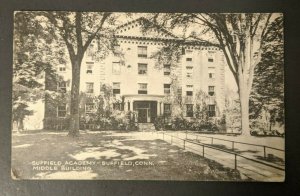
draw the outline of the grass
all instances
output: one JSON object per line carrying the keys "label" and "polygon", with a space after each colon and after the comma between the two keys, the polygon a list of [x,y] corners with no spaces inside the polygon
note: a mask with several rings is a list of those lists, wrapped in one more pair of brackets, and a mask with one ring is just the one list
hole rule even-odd
{"label": "grass", "polygon": [[[110,131],[94,132],[81,132],[80,137],[76,138],[69,137],[66,132],[42,131],[26,132],[18,134],[13,134],[12,141],[12,175],[14,179],[83,179],[128,180],[187,180],[191,181],[206,180],[218,180],[231,181],[250,180],[242,178],[238,171],[224,167],[218,163],[182,149],[178,147],[158,139],[149,132],[133,132],[129,133],[125,132]],[[86,168],[70,166],[71,170],[65,171],[58,169],[53,171],[47,170],[33,170],[33,161],[60,161],[64,164],[67,161],[77,161],[74,163],[83,163],[79,161],[90,161],[97,164],[88,166]]]}

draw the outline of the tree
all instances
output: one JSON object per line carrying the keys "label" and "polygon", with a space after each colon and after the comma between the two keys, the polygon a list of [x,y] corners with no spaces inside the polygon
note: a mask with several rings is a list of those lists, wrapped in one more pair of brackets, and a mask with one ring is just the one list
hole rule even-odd
{"label": "tree", "polygon": [[[204,34],[213,36],[213,38],[217,40],[218,45],[223,52],[227,63],[232,73],[238,87],[241,111],[242,123],[242,132],[245,136],[250,134],[249,127],[249,97],[251,92],[255,67],[261,61],[262,47],[266,40],[267,35],[270,33],[269,26],[271,19],[273,19],[272,14],[268,14],[264,13],[260,14],[245,13],[237,14],[219,14],[207,13],[203,14],[189,13],[180,13],[176,14],[155,14],[152,18],[153,23],[157,25],[162,25],[166,28],[177,29],[183,28],[183,36],[185,39],[190,38],[194,39],[195,42],[202,41],[201,36]],[[194,29],[187,37],[186,35],[189,29]],[[195,30],[197,26],[199,28]]]}
{"label": "tree", "polygon": [[115,23],[114,17],[112,17],[112,13],[97,13],[91,12],[87,13],[81,12],[39,12],[40,16],[44,17],[46,20],[39,18],[40,22],[42,19],[48,27],[52,29],[53,36],[56,36],[67,49],[69,57],[72,67],[71,100],[70,112],[70,117],[69,136],[79,136],[79,104],[80,100],[79,96],[80,78],[80,71],[82,62],[84,55],[88,48],[91,44],[93,40],[98,39],[99,51],[105,51],[104,42],[107,42],[107,40],[114,40],[108,35],[112,35],[111,25]]}
{"label": "tree", "polygon": [[[43,97],[42,91],[43,85],[43,73],[47,72],[52,78],[55,74],[55,67],[59,62],[63,63],[64,55],[60,47],[54,44],[54,40],[47,30],[44,30],[41,24],[32,19],[34,15],[28,12],[18,12],[15,14],[14,25],[14,42],[13,71],[13,108],[12,112],[13,116],[12,120],[17,123],[19,131],[23,129],[24,121],[25,117],[33,114],[33,111],[29,109],[29,105],[35,102]],[[52,46],[55,50],[51,50]]]}
{"label": "tree", "polygon": [[283,70],[284,72],[283,37],[283,16],[277,18],[271,23],[269,28],[270,34],[266,37],[266,41],[263,47],[262,59],[255,69],[254,73],[255,75],[253,82],[253,89],[250,98],[250,119],[255,121],[261,117],[265,111],[267,112],[269,117],[268,127],[264,127],[265,130],[271,131],[276,122],[283,126],[284,122],[284,77]]}

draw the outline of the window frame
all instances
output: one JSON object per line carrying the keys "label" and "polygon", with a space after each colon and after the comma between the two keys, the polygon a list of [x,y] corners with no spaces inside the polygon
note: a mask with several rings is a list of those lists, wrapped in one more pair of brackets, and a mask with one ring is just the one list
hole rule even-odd
{"label": "window frame", "polygon": [[[95,104],[93,103],[85,103],[85,114],[90,114],[94,112],[95,108]],[[86,106],[92,106],[92,109],[89,108],[89,110],[87,110],[88,107]]]}
{"label": "window frame", "polygon": [[[65,81],[59,81],[57,85],[57,89],[58,91],[62,91],[64,93],[68,92],[67,91],[67,82]],[[60,85],[63,84],[65,85]]]}
{"label": "window frame", "polygon": [[[171,84],[164,84],[164,93],[165,95],[169,95],[171,92]],[[167,87],[166,88],[166,86],[167,86]]]}
{"label": "window frame", "polygon": [[[95,93],[94,92],[94,82],[86,82],[86,93],[91,94]],[[90,88],[91,87],[93,88]]]}
{"label": "window frame", "polygon": [[208,107],[208,116],[211,117],[215,117],[216,115],[216,105],[214,104],[209,104]]}
{"label": "window frame", "polygon": [[[168,103],[164,103],[164,107],[163,105],[164,109],[164,113],[163,111],[164,116],[171,116],[172,111],[171,106],[172,105]],[[169,109],[167,110],[166,111],[167,106],[166,108],[167,105]],[[168,111],[170,112],[165,112]]]}
{"label": "window frame", "polygon": [[[138,94],[148,94],[148,83],[138,83]],[[142,85],[145,85],[145,88],[141,88]]]}
{"label": "window frame", "polygon": [[[121,73],[121,66],[120,62],[112,62],[112,74],[115,75],[120,75]],[[116,68],[117,65],[117,70]]]}
{"label": "window frame", "polygon": [[193,112],[194,107],[193,109],[193,104],[186,104],[186,117],[193,117],[194,115],[194,110]]}
{"label": "window frame", "polygon": [[169,64],[165,64],[163,65],[164,67],[163,66],[164,76],[168,76],[171,75],[171,65]]}
{"label": "window frame", "polygon": [[[121,88],[120,87],[121,83],[119,82],[113,82],[113,86],[112,84],[113,88],[113,93],[114,95],[119,94],[120,94],[120,90]],[[118,85],[118,87],[115,86]]]}
{"label": "window frame", "polygon": [[[145,75],[148,75],[148,64],[146,63],[138,63],[138,75],[143,75],[141,76]],[[142,67],[143,65],[145,69],[144,70],[140,68]],[[143,71],[145,72],[142,72]]]}
{"label": "window frame", "polygon": [[[60,118],[65,118],[67,115],[67,104],[64,103],[64,105],[58,105],[57,108],[57,117]],[[61,107],[64,106],[64,110],[62,110],[58,107]],[[61,112],[64,112],[64,115],[60,115]]]}
{"label": "window frame", "polygon": [[147,46],[137,46],[137,50],[138,58],[147,58],[147,51],[148,53],[147,49],[148,50]]}

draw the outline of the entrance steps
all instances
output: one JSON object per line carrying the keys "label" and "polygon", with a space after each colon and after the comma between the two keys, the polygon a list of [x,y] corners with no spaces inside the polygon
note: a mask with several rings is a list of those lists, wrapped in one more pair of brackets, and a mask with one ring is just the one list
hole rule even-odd
{"label": "entrance steps", "polygon": [[155,127],[153,123],[139,123],[138,125],[139,131],[155,131]]}

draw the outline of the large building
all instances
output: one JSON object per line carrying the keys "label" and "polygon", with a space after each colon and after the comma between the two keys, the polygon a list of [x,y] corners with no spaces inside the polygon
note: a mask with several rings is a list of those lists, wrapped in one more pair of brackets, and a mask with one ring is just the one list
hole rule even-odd
{"label": "large building", "polygon": [[[116,30],[116,44],[114,50],[103,58],[98,58],[94,52],[98,47],[97,41],[93,42],[86,53],[82,62],[80,86],[80,91],[89,96],[96,96],[101,94],[101,86],[105,84],[112,87],[112,91],[118,103],[122,103],[122,106],[116,106],[116,102],[113,108],[128,111],[135,111],[137,115],[137,123],[153,123],[158,115],[172,115],[172,102],[169,97],[175,92],[184,97],[183,108],[185,118],[191,118],[194,116],[195,104],[195,100],[199,91],[206,93],[208,97],[207,102],[210,117],[220,117],[224,111],[225,105],[225,98],[224,91],[225,87],[224,58],[221,50],[216,46],[211,45],[204,41],[188,40],[182,40],[166,30],[159,28],[150,30],[145,33],[142,29],[143,18],[138,19],[119,26]],[[63,119],[67,116],[69,104],[60,102],[56,105],[48,102],[46,98],[45,107],[44,126],[47,128],[54,128],[49,126],[49,119]],[[57,67],[58,74],[62,77],[61,81],[55,84],[46,78],[46,89],[57,89],[61,91],[66,92],[70,90],[71,78],[71,65]],[[174,45],[180,53],[176,62],[159,61],[158,58],[152,58],[165,47]],[[94,111],[94,103],[85,98],[85,101],[81,101],[80,108],[86,115]],[[171,87],[176,84],[176,89]]]}

